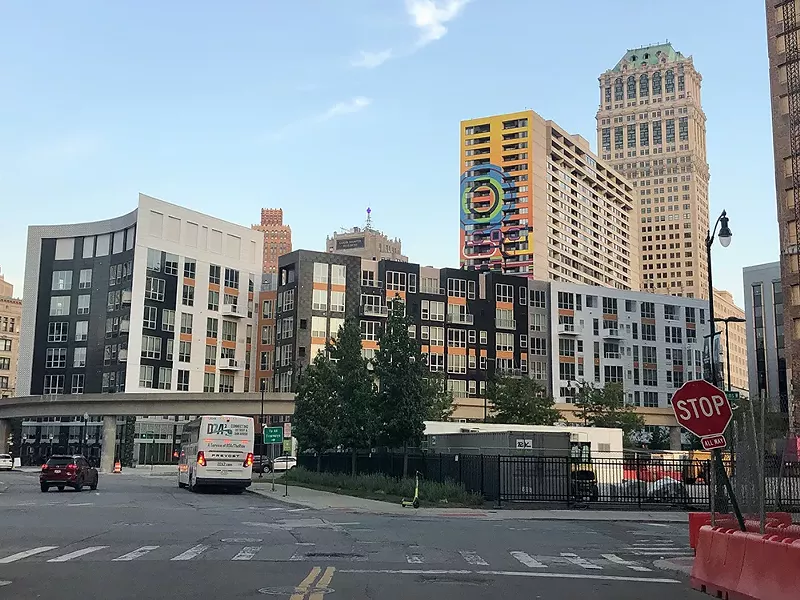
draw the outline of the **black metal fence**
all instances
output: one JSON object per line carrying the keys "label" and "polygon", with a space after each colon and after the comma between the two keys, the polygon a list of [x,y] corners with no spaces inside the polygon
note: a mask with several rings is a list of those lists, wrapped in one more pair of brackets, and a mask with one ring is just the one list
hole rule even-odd
{"label": "black metal fence", "polygon": [[[512,456],[507,455],[426,453],[408,455],[408,474],[420,472],[424,479],[440,482],[451,481],[460,484],[469,492],[481,494],[486,500],[499,504],[546,503],[564,506],[588,505],[648,508],[674,508],[708,510],[711,504],[710,489],[711,462],[706,460],[672,459],[651,460],[645,455],[638,454],[619,458],[594,458],[588,463],[569,457]],[[768,510],[800,511],[800,463],[789,463],[780,468],[780,460],[768,460],[765,469],[766,506]],[[357,455],[356,474],[378,473],[398,478],[403,476],[403,453],[383,452]],[[319,458],[322,472],[350,474],[352,457],[347,453],[326,453]],[[729,510],[728,499],[719,477],[715,498],[717,511]],[[317,456],[301,454],[298,458],[300,465],[310,470],[317,470]],[[736,477],[734,463],[727,461],[724,468],[735,484]]]}

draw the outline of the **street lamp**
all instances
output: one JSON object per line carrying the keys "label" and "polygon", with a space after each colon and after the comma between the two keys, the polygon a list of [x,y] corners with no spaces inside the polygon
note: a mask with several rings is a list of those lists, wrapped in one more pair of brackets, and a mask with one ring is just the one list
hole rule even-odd
{"label": "street lamp", "polygon": [[729,323],[742,323],[746,322],[746,319],[735,316],[728,316],[730,317],[718,318],[713,318],[712,322],[721,322],[725,323],[726,343],[726,360],[727,382],[727,391],[732,391],[731,376],[730,354],[729,341]]}
{"label": "street lamp", "polygon": [[83,431],[81,436],[80,445],[80,450],[79,454],[84,455],[84,441],[87,437],[86,435],[88,424],[89,415],[86,411],[83,416]]}

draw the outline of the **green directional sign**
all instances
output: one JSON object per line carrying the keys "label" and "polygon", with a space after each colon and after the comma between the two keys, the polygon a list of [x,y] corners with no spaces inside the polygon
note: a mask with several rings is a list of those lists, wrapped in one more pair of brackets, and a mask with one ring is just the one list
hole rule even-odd
{"label": "green directional sign", "polygon": [[281,443],[283,439],[283,429],[280,427],[264,427],[263,429],[264,443]]}
{"label": "green directional sign", "polygon": [[726,391],[725,393],[728,400],[731,401],[738,401],[740,398],[740,392],[738,391]]}

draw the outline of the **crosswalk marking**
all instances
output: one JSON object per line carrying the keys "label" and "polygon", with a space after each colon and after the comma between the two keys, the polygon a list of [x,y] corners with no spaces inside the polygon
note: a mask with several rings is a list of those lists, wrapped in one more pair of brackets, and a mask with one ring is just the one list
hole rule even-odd
{"label": "crosswalk marking", "polygon": [[511,551],[509,554],[525,566],[533,568],[546,568],[546,565],[537,560],[533,558],[528,554],[524,552],[520,551]]}
{"label": "crosswalk marking", "polygon": [[105,546],[94,546],[85,548],[71,552],[55,558],[50,559],[47,562],[55,563],[60,562],[65,562],[109,547],[104,545]]}
{"label": "crosswalk marking", "polygon": [[665,549],[641,550],[633,550],[634,554],[642,556],[653,556],[676,555],[692,555],[691,550],[687,549],[675,549],[663,548]]}
{"label": "crosswalk marking", "polygon": [[139,558],[145,555],[150,552],[159,548],[159,546],[144,546],[133,551],[112,560],[114,561],[131,561]]}
{"label": "crosswalk marking", "polygon": [[631,561],[625,560],[614,554],[602,554],[601,556],[606,559],[614,563],[621,565],[626,566],[635,571],[644,572],[650,572],[652,569],[638,565]]}
{"label": "crosswalk marking", "polygon": [[585,569],[601,570],[602,567],[594,564],[587,560],[573,553],[561,553],[561,556],[567,559],[571,563],[580,566]]}
{"label": "crosswalk marking", "polygon": [[56,546],[44,546],[25,551],[20,552],[11,555],[4,558],[0,559],[0,564],[8,564],[42,553],[59,548]]}
{"label": "crosswalk marking", "polygon": [[424,562],[423,557],[419,554],[414,553],[410,553],[406,555],[406,559],[409,564],[421,564]]}
{"label": "crosswalk marking", "polygon": [[245,547],[230,560],[238,561],[243,560],[251,560],[262,548],[262,546],[248,546],[250,547]]}
{"label": "crosswalk marking", "polygon": [[488,566],[488,563],[474,551],[460,550],[459,549],[459,553],[468,564],[478,566]]}
{"label": "crosswalk marking", "polygon": [[208,549],[208,546],[199,544],[172,558],[171,561],[187,561],[192,559],[198,556]]}

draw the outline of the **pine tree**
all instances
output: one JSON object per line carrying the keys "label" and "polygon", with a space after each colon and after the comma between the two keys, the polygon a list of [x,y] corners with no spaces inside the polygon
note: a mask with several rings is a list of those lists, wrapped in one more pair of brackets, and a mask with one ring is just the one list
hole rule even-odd
{"label": "pine tree", "polygon": [[562,417],[558,410],[554,408],[554,400],[547,392],[544,386],[537,381],[526,377],[519,378],[509,377],[502,377],[490,382],[486,391],[486,400],[491,403],[494,411],[493,421],[500,423],[535,425],[552,425]]}
{"label": "pine tree", "polygon": [[361,335],[359,323],[354,319],[348,319],[339,331],[334,343],[330,348],[331,359],[335,361],[335,369],[337,376],[337,397],[336,418],[334,428],[334,437],[335,443],[351,450],[351,474],[355,476],[357,468],[357,453],[359,449],[369,448],[375,436],[376,428],[375,403],[375,388],[372,375],[368,369],[368,363],[362,355]]}
{"label": "pine tree", "polygon": [[295,412],[293,418],[293,431],[302,449],[314,449],[317,454],[317,470],[320,470],[322,453],[334,445],[333,432],[337,406],[337,374],[330,360],[324,353],[320,352],[302,373],[298,381],[295,402]]}

